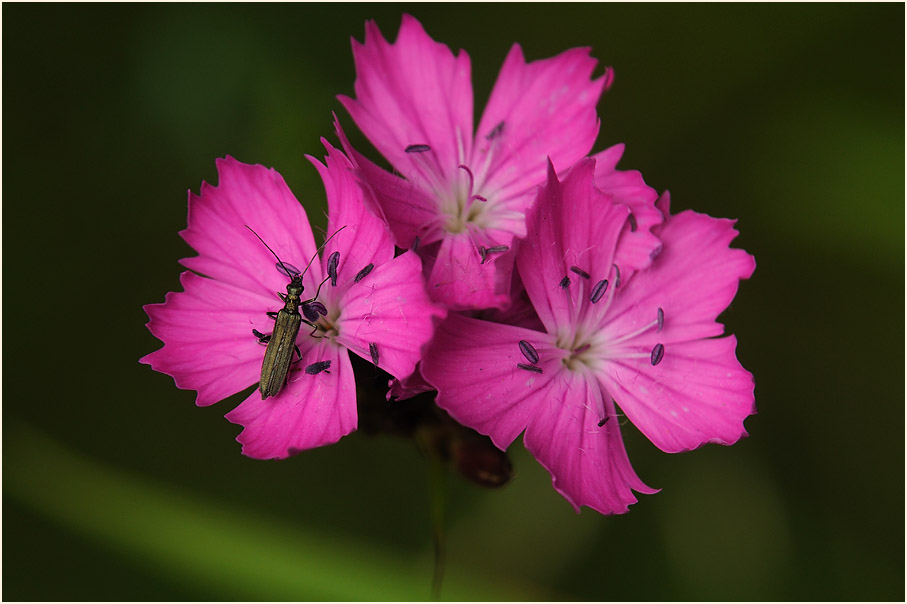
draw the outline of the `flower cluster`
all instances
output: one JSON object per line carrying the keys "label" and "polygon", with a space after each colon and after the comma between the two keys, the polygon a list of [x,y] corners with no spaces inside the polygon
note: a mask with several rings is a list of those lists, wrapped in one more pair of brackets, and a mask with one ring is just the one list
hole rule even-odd
{"label": "flower cluster", "polygon": [[637,172],[617,170],[622,144],[589,156],[600,127],[595,106],[614,81],[611,68],[593,80],[596,63],[587,49],[572,49],[550,59],[526,62],[519,45],[512,46],[475,130],[469,57],[432,40],[415,18],[404,16],[397,40],[389,44],[373,22],[366,25],[365,43],[352,42],[356,70],[355,97],[338,97],[358,127],[394,169],[388,172],[351,147],[336,117],[335,127],[343,152],[323,140],[327,153],[324,164],[310,157],[325,185],[329,212],[325,243],[317,248],[305,212],[276,171],[226,158],[218,161],[219,184],[189,195],[188,228],[180,234],[200,255],[183,260],[182,292],[168,293],[165,303],[146,306],[150,329],[165,345],[141,360],[198,393],[197,405],[209,405],[260,383],[226,418],[244,427],[238,439],[246,456],[275,459],[334,442],[357,428],[357,389],[349,352],[389,374],[394,398],[435,391],[436,403],[456,421],[486,436],[503,451],[523,432],[526,447],[552,475],[554,487],[578,510],[584,505],[606,514],[625,512],[638,493],[654,493],[632,469],[620,435],[624,416],[663,452],[686,451],[710,442],[731,444],[746,435],[742,421],[754,411],[753,379],[736,358],[736,340],[716,320],[755,268],[753,257],[728,245],[737,234],[733,222],[688,211],[670,215],[668,193],[658,196]]}

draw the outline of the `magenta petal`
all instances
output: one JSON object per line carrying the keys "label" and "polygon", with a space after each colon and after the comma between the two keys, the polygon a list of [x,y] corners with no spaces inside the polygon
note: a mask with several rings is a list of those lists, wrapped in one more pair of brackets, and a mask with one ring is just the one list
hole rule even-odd
{"label": "magenta petal", "polygon": [[143,357],[140,362],[148,364],[155,370],[172,376],[179,388],[197,390],[197,405],[204,406],[215,403],[246,388],[259,381],[264,349],[252,333],[252,328],[268,334],[273,328],[273,321],[264,313],[281,306],[280,299],[253,293],[236,286],[201,277],[190,272],[184,272],[180,279],[185,292],[168,292],[165,303],[145,305],[145,309],[150,319],[147,326],[151,333],[164,342],[164,347]]}
{"label": "magenta petal", "polygon": [[725,338],[700,340],[666,345],[663,360],[653,367],[647,359],[625,360],[608,364],[602,380],[605,387],[618,402],[626,415],[653,443],[665,452],[678,452],[693,449],[707,443],[732,444],[746,435],[742,420],[755,412],[753,376],[742,367],[736,357],[736,338],[730,336]]}
{"label": "magenta petal", "polygon": [[332,253],[339,252],[339,261],[337,267],[338,285],[353,280],[360,271],[369,264],[376,265],[382,264],[393,258],[394,246],[386,224],[369,210],[363,199],[364,193],[355,177],[352,164],[341,152],[322,139],[328,153],[325,166],[311,156],[307,156],[318,171],[324,183],[329,208],[327,234],[333,237],[325,244],[321,257],[326,264]]}
{"label": "magenta petal", "polygon": [[[199,252],[199,256],[184,259],[180,262],[188,268],[212,278],[257,292],[285,291],[288,279],[275,268],[276,260],[267,249],[244,225],[251,226],[282,260],[302,269],[316,251],[306,212],[293,195],[278,172],[259,165],[244,164],[229,157],[217,161],[219,184],[215,187],[203,182],[200,195],[189,194],[188,228],[180,233],[189,245]],[[303,283],[307,290],[317,282],[318,274],[307,274]]]}
{"label": "magenta petal", "polygon": [[376,266],[362,281],[351,283],[340,301],[342,313],[338,321],[337,341],[364,359],[372,361],[373,344],[379,359],[378,366],[397,378],[404,378],[413,373],[416,363],[420,360],[422,349],[432,337],[436,325],[445,315],[444,309],[430,301],[425,289],[420,260],[414,252],[407,252],[389,262]]}
{"label": "magenta petal", "polygon": [[[587,305],[595,284],[602,280],[613,279],[615,249],[629,212],[626,206],[615,204],[595,187],[593,180],[594,160],[582,160],[569,170],[561,183],[550,166],[548,183],[540,189],[536,203],[527,215],[527,238],[521,242],[516,264],[530,298],[549,334],[572,329],[578,309]],[[586,274],[576,273],[574,267]]]}
{"label": "magenta petal", "polygon": [[[338,121],[335,116],[335,129],[348,156],[353,164],[362,185],[368,188],[375,202],[377,213],[382,214],[393,234],[396,246],[406,250],[412,247],[417,237],[422,245],[438,240],[442,236],[439,224],[442,219],[436,198],[415,187],[412,182],[384,170],[353,149],[346,137]],[[367,197],[366,202],[373,201]]]}
{"label": "magenta petal", "polygon": [[[373,21],[367,23],[364,45],[353,40],[353,53],[356,66],[355,99],[343,96],[339,98],[364,134],[398,171],[425,190],[432,190],[437,185],[453,182],[462,156],[468,157],[471,149],[473,122],[473,103],[469,57],[462,51],[455,57],[448,47],[432,40],[417,20],[404,14],[397,41],[393,45],[386,41]],[[414,145],[427,145],[430,150],[420,153],[407,153],[406,149]]]}
{"label": "magenta petal", "polygon": [[470,233],[449,234],[442,240],[428,278],[428,291],[433,300],[443,303],[452,310],[463,310],[494,307],[502,307],[508,304],[513,260],[511,254],[489,254],[483,264],[477,244]]}
{"label": "magenta petal", "polygon": [[[422,376],[439,391],[437,403],[459,422],[489,436],[496,445],[504,451],[526,427],[540,408],[546,405],[546,397],[560,361],[547,359],[552,348],[551,336],[522,328],[492,323],[451,314],[439,329],[421,365]],[[541,356],[539,364],[543,372],[539,373],[519,368],[518,363],[529,363],[521,354],[519,340],[528,340]]]}
{"label": "magenta petal", "polygon": [[621,267],[622,277],[626,282],[635,271],[646,268],[662,244],[656,235],[650,231],[653,227],[662,223],[665,216],[654,206],[658,196],[655,190],[646,185],[640,172],[616,170],[616,165],[623,153],[624,145],[620,143],[593,156],[596,161],[595,168],[595,184],[602,192],[612,196],[614,202],[628,206],[633,217],[620,238],[615,256],[615,263]]}
{"label": "magenta petal", "polygon": [[[527,448],[552,475],[554,488],[566,498],[578,512],[583,504],[604,514],[626,513],[629,505],[637,501],[633,491],[649,494],[658,492],[643,483],[632,468],[622,441],[613,403],[603,406],[601,390],[596,382],[587,377],[571,371],[560,371],[539,413],[528,426],[524,439]],[[602,408],[610,419],[600,427]]]}
{"label": "magenta petal", "polygon": [[545,180],[548,158],[559,168],[565,169],[588,153],[598,133],[596,106],[602,91],[603,79],[589,80],[597,61],[589,56],[589,48],[570,49],[552,58],[526,63],[519,45],[514,45],[505,60],[479,125],[476,137],[476,147],[470,164],[474,167],[488,165],[482,172],[488,175],[483,190],[495,190],[499,198],[507,199],[523,195]]}
{"label": "magenta petal", "polygon": [[[737,235],[733,221],[686,211],[669,218],[658,234],[665,246],[648,270],[638,273],[615,300],[609,312],[610,320],[628,326],[616,331],[629,332],[651,320],[654,309],[661,307],[665,315],[664,328],[661,333],[650,332],[643,344],[650,347],[658,341],[665,344],[718,335],[724,330],[716,321],[717,316],[726,309],[735,296],[741,279],[749,278],[755,267],[755,259],[743,250],[730,248],[729,244]],[[638,312],[649,313],[640,319]]]}
{"label": "magenta petal", "polygon": [[[291,369],[287,384],[278,396],[262,400],[257,389],[241,404],[225,416],[231,422],[245,427],[236,440],[243,445],[243,454],[256,459],[282,459],[307,449],[334,443],[357,428],[356,393],[353,372],[347,352],[325,340],[304,352],[302,360]],[[309,364],[330,360],[330,368],[312,376],[304,370]]]}

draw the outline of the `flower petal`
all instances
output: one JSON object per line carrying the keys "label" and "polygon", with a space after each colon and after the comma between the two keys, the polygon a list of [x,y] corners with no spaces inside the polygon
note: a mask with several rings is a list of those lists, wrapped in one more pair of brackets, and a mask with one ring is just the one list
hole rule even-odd
{"label": "flower petal", "polygon": [[437,199],[418,188],[410,181],[390,173],[379,167],[352,148],[335,116],[335,129],[363,187],[367,188],[373,197],[366,196],[366,204],[374,202],[376,212],[383,215],[394,236],[396,246],[405,249],[412,248],[417,237],[422,245],[431,243],[440,239],[443,235],[440,225],[442,218],[440,214]]}
{"label": "flower petal", "polygon": [[[187,243],[199,252],[199,256],[180,260],[184,266],[212,278],[256,292],[284,291],[289,279],[275,267],[276,259],[245,225],[251,227],[282,261],[292,264],[301,270],[312,257],[316,250],[306,212],[293,195],[278,172],[260,165],[243,164],[228,156],[225,160],[216,160],[220,184],[216,187],[203,182],[200,195],[189,194],[188,228],[180,233]],[[320,281],[320,266],[306,274],[303,283],[307,290]]]}
{"label": "flower petal", "polygon": [[746,435],[742,420],[755,412],[753,376],[741,366],[735,355],[736,339],[730,336],[725,338],[700,340],[666,345],[663,359],[654,367],[647,359],[621,360],[607,364],[602,383],[615,399],[629,419],[661,450],[672,453],[693,449],[709,442],[730,445]]}
{"label": "flower petal", "polygon": [[420,260],[414,252],[407,252],[390,261],[377,266],[362,279],[349,285],[339,303],[342,310],[338,323],[337,341],[364,359],[372,361],[372,344],[379,359],[378,366],[397,378],[404,378],[413,373],[416,363],[420,360],[422,349],[432,337],[436,325],[445,315],[444,309],[431,302],[425,289]]}
{"label": "flower petal", "polygon": [[494,307],[503,307],[509,303],[509,291],[512,272],[513,258],[511,253],[489,254],[484,263],[473,235],[468,232],[457,234],[450,234],[442,240],[428,277],[428,291],[433,300],[443,303],[452,310],[463,310]]}
{"label": "flower petal", "polygon": [[633,217],[628,223],[619,241],[614,261],[621,269],[622,280],[628,281],[634,272],[647,267],[662,245],[657,236],[651,232],[653,226],[663,223],[664,217],[655,205],[658,195],[654,189],[646,185],[640,172],[616,170],[616,165],[624,151],[624,144],[618,144],[593,156],[596,161],[595,168],[595,184],[602,192],[612,196],[614,202],[628,206]]}
{"label": "flower petal", "polygon": [[[287,384],[278,396],[263,400],[257,389],[241,404],[225,416],[231,422],[245,427],[236,440],[243,445],[243,454],[256,459],[282,459],[307,449],[334,443],[357,428],[356,392],[352,368],[348,355],[343,349],[323,339],[303,353],[303,359],[292,368]],[[313,375],[304,370],[311,364],[330,360],[330,368]]]}
{"label": "flower petal", "polygon": [[749,278],[755,268],[755,258],[740,249],[729,248],[729,244],[737,235],[733,221],[687,211],[669,218],[658,231],[664,247],[648,270],[638,273],[613,301],[608,317],[616,333],[631,333],[641,325],[652,321],[659,306],[664,312],[664,328],[661,333],[649,332],[639,342],[641,346],[650,348],[658,342],[666,344],[723,334],[723,328],[715,319],[726,309],[735,296],[741,279]]}
{"label": "flower petal", "polygon": [[[546,396],[555,377],[555,370],[560,361],[550,362],[551,336],[519,327],[502,325],[451,314],[439,328],[421,365],[422,374],[438,391],[437,404],[459,422],[488,436],[502,450],[506,449],[530,422],[540,407],[546,405]],[[539,354],[541,373],[520,368],[516,364],[529,364],[520,351],[519,340],[529,341]]]}
{"label": "flower petal", "polygon": [[179,276],[184,292],[168,292],[164,304],[149,304],[144,307],[150,319],[147,325],[150,332],[165,343],[162,348],[143,357],[140,362],[150,365],[155,370],[172,376],[179,388],[197,390],[197,405],[202,406],[210,405],[259,382],[264,349],[252,333],[252,328],[267,334],[273,330],[273,321],[264,313],[282,306],[280,299],[250,292],[243,288],[199,276],[187,271]]}
{"label": "flower petal", "polygon": [[[633,491],[649,494],[658,492],[643,483],[632,468],[622,441],[613,403],[609,400],[607,406],[603,405],[601,390],[595,380],[572,371],[561,370],[547,395],[547,400],[527,428],[524,440],[527,448],[551,474],[554,488],[566,498],[578,512],[583,504],[604,514],[626,513],[629,505],[637,501]],[[600,427],[600,409],[604,409],[609,420]]]}
{"label": "flower petal", "polygon": [[480,192],[494,191],[498,200],[525,197],[522,210],[531,203],[535,187],[545,182],[548,160],[565,169],[590,151],[597,135],[599,126],[595,108],[602,93],[603,79],[589,80],[598,61],[589,56],[589,48],[570,49],[552,58],[526,63],[520,46],[516,43],[508,53],[480,122],[470,166],[476,171]]}
{"label": "flower petal", "polygon": [[[539,192],[537,201],[527,215],[527,237],[521,243],[517,257],[517,265],[530,299],[549,333],[570,332],[574,329],[580,309],[589,308],[591,295],[597,283],[606,279],[614,280],[614,252],[629,212],[628,207],[612,203],[611,197],[603,194],[595,186],[593,180],[594,160],[581,160],[568,171],[561,182],[549,164],[549,181]],[[603,312],[603,304],[593,308],[592,312]]]}
{"label": "flower petal", "polygon": [[[455,57],[448,47],[431,39],[417,20],[405,14],[395,44],[387,43],[374,21],[367,22],[364,45],[352,40],[357,77],[354,86],[357,99],[342,96],[338,97],[363,133],[397,170],[424,190],[448,190],[457,175],[457,167],[471,151],[473,120],[473,103],[469,56],[463,51]],[[430,148],[422,152],[406,152],[414,145],[426,145]]]}
{"label": "flower petal", "polygon": [[328,236],[333,235],[323,248],[322,257],[325,266],[333,252],[339,252],[339,261],[337,265],[338,286],[341,290],[354,280],[358,273],[368,265],[382,265],[394,257],[394,246],[386,224],[369,210],[364,202],[364,194],[355,177],[352,164],[342,152],[332,147],[326,140],[321,139],[328,153],[325,166],[312,156],[307,156],[318,171],[324,183],[328,204]]}

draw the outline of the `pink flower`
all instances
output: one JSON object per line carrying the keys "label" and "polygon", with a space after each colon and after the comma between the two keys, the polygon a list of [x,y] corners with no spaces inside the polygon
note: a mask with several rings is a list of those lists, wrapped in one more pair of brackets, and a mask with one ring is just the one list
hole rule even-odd
{"label": "pink flower", "polygon": [[[689,450],[708,442],[731,444],[746,435],[742,420],[754,412],[753,379],[736,358],[734,336],[716,338],[724,329],[715,320],[734,298],[739,280],[751,276],[755,260],[743,250],[728,248],[736,233],[732,222],[687,211],[669,218],[667,194],[657,203],[667,219],[653,228],[662,245],[654,248],[624,242],[632,231],[631,208],[619,194],[605,194],[596,186],[610,171],[589,158],[578,163],[560,181],[551,166],[548,181],[527,217],[528,233],[517,254],[517,268],[544,329],[540,331],[452,315],[442,324],[421,366],[424,377],[439,390],[437,403],[462,423],[488,436],[503,450],[523,431],[526,447],[552,474],[554,486],[577,510],[584,505],[606,514],[626,512],[636,492],[653,493],[633,471],[620,436],[617,406],[657,446],[668,453]],[[634,220],[641,214],[652,220],[642,203],[632,209]]]}
{"label": "pink flower", "polygon": [[[285,306],[277,292],[284,292],[295,270],[304,272],[302,301],[318,296],[311,327],[303,324],[296,341],[302,359],[292,365],[284,388],[264,401],[258,389],[225,417],[245,427],[237,439],[243,446],[243,454],[256,458],[284,458],[305,449],[332,443],[357,428],[356,391],[348,350],[400,378],[411,374],[443,311],[431,303],[425,291],[420,259],[411,252],[394,258],[394,248],[385,224],[366,210],[348,158],[325,142],[328,153],[325,166],[310,157],[325,183],[329,208],[328,233],[333,234],[319,258],[305,211],[276,171],[226,158],[217,162],[220,186],[203,185],[199,197],[190,193],[188,228],[180,234],[200,255],[180,261],[192,271],[180,275],[184,291],[167,293],[165,303],[147,305],[148,328],[165,346],[140,360],[173,377],[180,388],[198,390],[197,405],[208,406],[259,382],[265,350],[256,334],[271,334],[275,321],[267,314]],[[291,270],[281,269],[272,254],[245,225],[251,227]]]}
{"label": "pink flower", "polygon": [[414,17],[404,15],[396,43],[388,44],[373,21],[367,23],[364,45],[352,40],[356,67],[355,98],[339,97],[360,129],[404,178],[385,172],[343,143],[363,178],[370,186],[400,248],[417,248],[426,260],[430,296],[453,309],[500,307],[508,304],[514,239],[525,235],[525,212],[546,176],[547,157],[564,169],[588,153],[599,131],[595,104],[614,78],[610,68],[597,80],[589,80],[596,63],[586,48],[575,48],[549,59],[526,63],[519,45],[511,47],[475,133],[469,56],[463,50],[455,57],[448,47],[432,40]]}

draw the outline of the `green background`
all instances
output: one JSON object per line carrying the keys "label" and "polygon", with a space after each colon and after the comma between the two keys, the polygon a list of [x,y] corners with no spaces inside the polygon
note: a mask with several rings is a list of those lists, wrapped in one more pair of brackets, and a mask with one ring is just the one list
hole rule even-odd
{"label": "green background", "polygon": [[277,168],[321,227],[324,189],[303,154],[322,155],[319,136],[333,140],[331,111],[355,129],[334,95],[354,92],[350,36],[361,39],[367,17],[394,39],[402,11],[416,15],[435,39],[471,54],[478,116],[509,47],[518,40],[530,61],[583,45],[616,71],[616,84],[598,107],[603,124],[595,150],[625,141],[624,169],[640,169],[653,187],[672,191],[673,207],[740,219],[737,244],[755,255],[758,267],[722,319],[739,340],[738,357],[755,376],[759,414],[746,420],[750,437],[731,447],[709,446],[686,455],[663,455],[627,424],[623,429],[634,468],[660,494],[642,497],[626,516],[575,515],[519,441],[511,449],[518,477],[496,492],[450,478],[446,599],[686,600],[904,600],[904,5],[715,5],[5,5],[3,9],[3,600],[427,599],[432,576],[428,464],[411,441],[358,434],[283,462],[257,462],[240,456],[236,427],[221,418],[240,397],[201,410],[193,395],[136,360],[161,344],[147,332],[142,307],[179,288],[177,259],[193,254],[177,235],[186,220],[186,191],[217,180],[214,159],[226,155]]}

